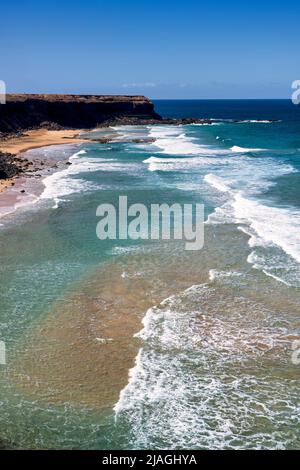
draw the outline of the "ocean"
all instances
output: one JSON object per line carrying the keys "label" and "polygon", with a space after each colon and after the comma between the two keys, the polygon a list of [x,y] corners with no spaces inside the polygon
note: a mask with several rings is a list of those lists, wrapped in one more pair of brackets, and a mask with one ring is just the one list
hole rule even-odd
{"label": "ocean", "polygon": [[[300,341],[300,108],[287,100],[155,100],[155,111],[166,117],[212,118],[217,121],[212,125],[166,125],[113,127],[110,131],[120,138],[112,143],[91,142],[30,150],[31,154],[42,152],[58,160],[64,155],[72,163],[45,177],[41,193],[1,218],[0,233],[1,256],[0,340],[6,344],[6,365],[0,365],[0,440],[9,446],[26,449],[296,449],[300,447],[299,381],[300,369],[297,353]],[[127,195],[129,203],[205,204],[205,246],[200,251],[186,251],[182,240],[99,240],[96,235],[98,205],[104,203],[117,204],[120,195]],[[99,129],[90,134],[95,138],[103,136],[106,131]]]}

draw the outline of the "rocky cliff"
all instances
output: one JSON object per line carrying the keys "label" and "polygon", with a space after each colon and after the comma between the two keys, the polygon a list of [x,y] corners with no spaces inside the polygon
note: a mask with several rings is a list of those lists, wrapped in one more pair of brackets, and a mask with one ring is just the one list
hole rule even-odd
{"label": "rocky cliff", "polygon": [[134,121],[158,120],[162,119],[159,115],[155,113],[153,103],[147,98],[143,96],[119,96],[97,95],[60,95],[54,94],[50,95],[28,94],[11,94],[7,95],[6,104],[0,106],[0,132],[4,134],[35,128],[42,126],[52,128],[58,127],[69,128],[91,128],[102,124],[106,121],[120,120],[128,118]]}

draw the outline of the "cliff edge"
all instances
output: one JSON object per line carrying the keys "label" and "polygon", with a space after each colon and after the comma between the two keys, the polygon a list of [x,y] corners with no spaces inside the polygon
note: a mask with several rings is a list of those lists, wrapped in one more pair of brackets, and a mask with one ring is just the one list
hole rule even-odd
{"label": "cliff edge", "polygon": [[141,123],[148,120],[161,120],[161,116],[155,113],[153,103],[147,98],[143,96],[93,95],[70,95],[48,94],[9,94],[6,98],[6,104],[0,105],[0,133],[7,134],[40,127],[59,128],[93,128],[106,122],[117,120],[123,121],[127,119]]}

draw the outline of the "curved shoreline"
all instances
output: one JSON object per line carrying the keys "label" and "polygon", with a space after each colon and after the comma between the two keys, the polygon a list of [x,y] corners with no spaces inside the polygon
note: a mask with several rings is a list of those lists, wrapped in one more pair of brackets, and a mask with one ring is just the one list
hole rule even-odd
{"label": "curved shoreline", "polygon": [[[73,141],[46,142],[46,145],[41,145],[42,142],[35,146],[22,151],[15,156],[19,170],[19,173],[13,177],[0,180],[0,219],[14,212],[18,207],[36,202],[43,190],[43,180],[53,173],[64,169],[73,150],[84,141],[81,139],[69,139]],[[54,152],[48,154],[44,150],[51,145],[54,150],[56,146],[61,147],[58,159]],[[70,145],[71,151],[66,151]]]}

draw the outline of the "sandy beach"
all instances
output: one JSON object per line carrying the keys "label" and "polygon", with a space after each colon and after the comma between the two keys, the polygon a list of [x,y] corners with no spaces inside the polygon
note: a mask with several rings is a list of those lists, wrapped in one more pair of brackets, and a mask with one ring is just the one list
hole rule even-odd
{"label": "sandy beach", "polygon": [[0,141],[0,150],[7,153],[18,154],[22,152],[26,151],[30,149],[54,145],[64,144],[69,143],[78,143],[86,141],[86,139],[80,138],[79,134],[83,130],[56,130],[39,129],[27,131],[24,135],[16,137],[9,138],[5,140]]}
{"label": "sandy beach", "polygon": [[[79,133],[83,130],[56,130],[38,129],[28,131],[23,135],[19,136],[15,136],[0,140],[0,152],[9,153],[18,156],[28,150],[55,145],[66,144],[81,143],[88,139],[79,137]],[[15,184],[18,177],[14,176],[15,177],[4,179],[0,179],[0,193],[2,193],[8,188]],[[37,171],[40,169],[34,163],[40,164],[40,162],[30,162],[31,167],[30,172]],[[47,161],[43,161],[43,165],[47,166]]]}
{"label": "sandy beach", "polygon": [[14,184],[14,178],[10,178],[12,179],[4,180],[0,180],[0,192],[1,194],[4,190],[12,185],[13,182]]}
{"label": "sandy beach", "polygon": [[[31,202],[36,199],[42,188],[40,181],[51,172],[61,167],[65,158],[62,154],[60,159],[50,156],[44,150],[45,147],[54,146],[72,146],[86,142],[93,142],[106,143],[114,140],[118,142],[128,141],[128,137],[124,136],[119,132],[113,131],[111,128],[107,127],[100,130],[85,130],[81,129],[55,130],[39,129],[26,131],[21,135],[17,135],[0,139],[0,154],[2,153],[11,155],[11,163],[18,168],[18,173],[10,177],[4,179],[0,179],[0,216],[8,213],[15,209],[17,203],[26,201]],[[129,140],[139,139],[139,135],[133,133]]]}

